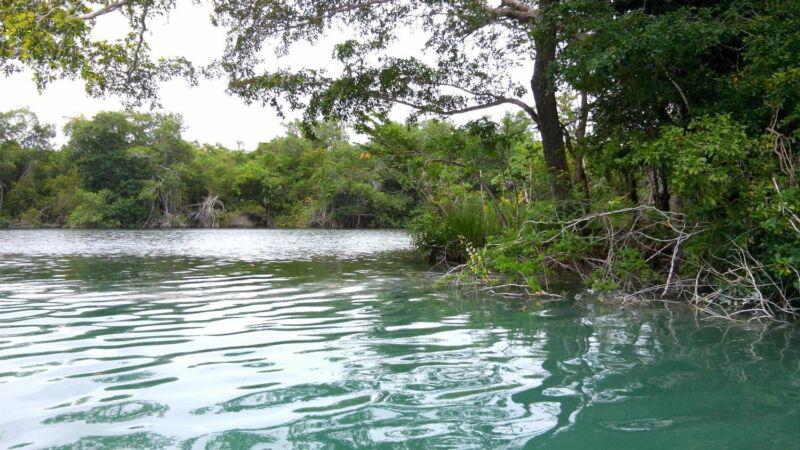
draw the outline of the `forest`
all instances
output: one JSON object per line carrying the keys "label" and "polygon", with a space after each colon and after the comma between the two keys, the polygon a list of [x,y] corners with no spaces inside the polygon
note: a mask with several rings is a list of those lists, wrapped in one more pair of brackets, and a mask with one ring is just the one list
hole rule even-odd
{"label": "forest", "polygon": [[5,226],[18,227],[58,226],[115,228],[228,227],[398,227],[404,224],[411,206],[411,197],[397,185],[383,186],[394,181],[369,151],[348,142],[343,129],[335,124],[322,124],[314,128],[313,137],[304,137],[298,127],[292,125],[285,136],[262,144],[250,152],[188,142],[181,137],[181,118],[175,115],[122,112],[101,112],[91,119],[76,118],[66,126],[70,141],[61,149],[52,148],[53,127],[41,124],[31,111],[17,110],[0,115],[0,126],[4,137],[0,159],[0,184],[4,194],[0,203],[0,216]]}
{"label": "forest", "polygon": [[[800,300],[800,205],[797,141],[800,136],[800,2],[789,0],[594,1],[590,0],[418,1],[213,1],[214,21],[229,32],[226,50],[214,66],[200,70],[184,59],[154,59],[147,53],[145,21],[155,14],[168,14],[173,2],[136,0],[96,5],[80,1],[40,2],[31,10],[25,1],[13,0],[0,6],[0,67],[9,73],[26,67],[42,85],[57,77],[80,76],[92,96],[123,92],[135,103],[155,99],[159,80],[202,76],[201,72],[227,78],[230,94],[277,109],[303,109],[305,119],[289,127],[285,135],[245,152],[183,141],[180,117],[164,113],[110,112],[72,120],[65,128],[70,140],[61,150],[52,148],[53,128],[23,109],[0,116],[0,222],[6,226],[130,227],[224,226],[295,227],[408,227],[417,243],[435,262],[450,261],[454,280],[545,294],[554,275],[572,272],[596,292],[612,292],[624,301],[644,297],[680,298],[717,315],[777,318],[795,314]],[[335,26],[357,28],[359,36],[339,42],[333,55],[341,69],[334,73],[312,69],[264,71],[261,66],[265,40],[273,39],[283,52],[299,41],[315,42]],[[130,17],[131,35],[116,43],[92,41],[89,34],[95,21],[114,10]],[[426,31],[430,59],[394,56],[391,45],[404,25]],[[519,108],[499,121],[483,119],[456,126],[448,117],[502,105]],[[414,109],[406,124],[389,121],[386,115],[395,104]],[[510,67],[533,66],[529,86],[509,78]],[[350,129],[366,137],[361,144],[348,140]]]}

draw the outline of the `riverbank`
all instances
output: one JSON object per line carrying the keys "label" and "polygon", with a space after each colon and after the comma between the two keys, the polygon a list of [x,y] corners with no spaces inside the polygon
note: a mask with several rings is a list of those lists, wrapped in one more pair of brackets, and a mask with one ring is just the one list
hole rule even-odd
{"label": "riverbank", "polygon": [[[572,216],[575,218],[532,219],[488,237],[476,246],[461,236],[442,245],[441,235],[429,241],[424,229],[414,237],[416,243],[444,263],[448,255],[459,255],[463,263],[449,269],[445,277],[457,285],[479,286],[482,291],[509,291],[513,297],[522,292],[528,295],[552,296],[549,279],[571,274],[590,292],[617,304],[626,304],[656,301],[680,301],[707,316],[744,321],[794,321],[800,314],[800,298],[797,291],[800,274],[787,268],[765,263],[761,256],[741,244],[743,235],[733,239],[710,223],[690,222],[684,214],[662,211],[648,205]],[[714,242],[717,247],[709,248],[709,242]]]}

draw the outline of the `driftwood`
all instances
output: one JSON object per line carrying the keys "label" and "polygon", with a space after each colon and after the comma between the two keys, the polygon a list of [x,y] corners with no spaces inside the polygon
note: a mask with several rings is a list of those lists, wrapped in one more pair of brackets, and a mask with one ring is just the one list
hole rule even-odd
{"label": "driftwood", "polygon": [[[746,249],[731,240],[729,249],[733,249],[734,257],[713,256],[707,261],[690,261],[683,256],[683,247],[694,237],[709,230],[701,224],[689,224],[682,214],[662,211],[650,206],[639,206],[587,215],[567,222],[530,222],[534,224],[558,225],[560,229],[545,244],[553,242],[568,232],[579,232],[580,228],[591,223],[601,223],[601,229],[586,237],[597,242],[600,256],[589,257],[567,263],[558,259],[558,255],[546,255],[545,259],[552,267],[577,273],[584,279],[599,274],[619,286],[612,298],[624,302],[651,300],[687,300],[696,308],[705,312],[711,317],[750,321],[766,319],[777,320],[800,313],[795,305],[799,299],[786,297],[789,291],[782,281],[770,275],[769,269]],[[613,271],[614,263],[620,250],[634,247],[659,274],[656,280],[640,279],[627,273],[624,278]],[[793,225],[800,225],[793,213],[788,218]],[[798,281],[800,281],[800,272],[793,268]],[[629,220],[618,220],[626,216]]]}

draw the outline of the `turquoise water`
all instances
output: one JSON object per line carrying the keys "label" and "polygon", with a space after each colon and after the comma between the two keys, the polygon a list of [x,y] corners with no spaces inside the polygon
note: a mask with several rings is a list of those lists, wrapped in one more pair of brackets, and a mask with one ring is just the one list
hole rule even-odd
{"label": "turquoise water", "polygon": [[623,309],[591,301],[504,300],[433,288],[434,276],[411,250],[407,235],[394,231],[289,231],[265,230],[97,231],[0,231],[0,448],[448,448],[659,449],[800,448],[800,335],[796,326],[741,325],[703,320],[687,311],[661,308]]}

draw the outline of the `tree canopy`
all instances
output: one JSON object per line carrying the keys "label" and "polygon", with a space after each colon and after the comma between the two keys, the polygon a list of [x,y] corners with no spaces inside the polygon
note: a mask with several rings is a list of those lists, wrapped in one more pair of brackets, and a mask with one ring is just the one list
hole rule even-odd
{"label": "tree canopy", "polygon": [[[6,75],[29,68],[38,88],[42,89],[57,78],[79,78],[84,81],[87,93],[96,96],[119,94],[133,103],[157,99],[158,82],[175,77],[183,77],[193,81],[196,72],[186,58],[152,58],[146,38],[148,24],[153,18],[167,14],[176,5],[172,0],[148,0],[86,1],[80,0],[4,0],[0,5],[0,71]],[[128,21],[129,29],[126,35],[112,42],[94,37],[92,32],[98,20],[111,13],[123,15]]]}
{"label": "tree canopy", "polygon": [[[213,6],[220,21],[229,30],[228,43],[221,65],[230,80],[230,90],[250,101],[257,100],[278,107],[284,102],[292,107],[305,106],[307,118],[326,117],[351,118],[385,113],[395,104],[412,107],[420,114],[428,113],[445,116],[480,110],[501,105],[514,105],[530,116],[539,127],[554,194],[561,199],[566,197],[569,185],[562,130],[558,121],[556,76],[554,62],[558,45],[558,4],[549,0],[533,2],[510,0],[495,6],[483,0],[430,1],[373,0],[368,1],[349,0],[345,1],[232,1],[216,1]],[[298,41],[318,42],[340,30],[347,30],[347,38],[336,45],[334,56],[342,70],[262,71],[259,66],[265,42],[277,38],[285,50]],[[413,33],[420,46],[418,56],[395,57],[393,45],[407,33]],[[531,68],[530,81],[522,84],[512,75],[522,68]]]}

